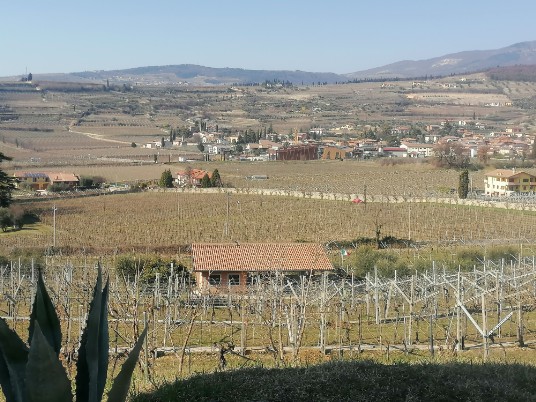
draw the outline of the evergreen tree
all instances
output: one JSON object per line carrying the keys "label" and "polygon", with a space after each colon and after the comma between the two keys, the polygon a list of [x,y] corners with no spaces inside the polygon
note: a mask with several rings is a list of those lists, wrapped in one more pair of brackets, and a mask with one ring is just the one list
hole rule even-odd
{"label": "evergreen tree", "polygon": [[211,183],[211,179],[209,177],[208,173],[204,175],[200,183],[201,187],[203,188],[207,188],[212,187]]}
{"label": "evergreen tree", "polygon": [[163,188],[169,188],[173,187],[173,177],[171,173],[170,169],[168,169],[163,172],[162,171],[161,177],[159,182],[159,186]]}
{"label": "evergreen tree", "polygon": [[460,173],[459,180],[458,191],[458,195],[460,199],[466,199],[469,191],[469,175],[468,170],[465,170]]}
{"label": "evergreen tree", "polygon": [[[8,207],[11,203],[11,196],[14,186],[13,178],[8,175],[7,173],[0,169],[0,207]],[[8,161],[12,159],[6,156],[0,152],[0,163],[3,161]]]}
{"label": "evergreen tree", "polygon": [[212,174],[211,181],[211,187],[221,187],[222,185],[222,183],[220,175],[218,169],[215,169]]}

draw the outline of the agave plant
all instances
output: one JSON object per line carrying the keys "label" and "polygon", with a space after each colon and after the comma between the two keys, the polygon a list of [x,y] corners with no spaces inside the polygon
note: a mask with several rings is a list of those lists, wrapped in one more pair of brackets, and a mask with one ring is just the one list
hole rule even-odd
{"label": "agave plant", "polygon": [[[9,327],[4,319],[0,318],[0,385],[7,402],[65,402],[73,400],[71,383],[59,358],[62,337],[59,320],[46,288],[40,271],[30,319],[28,345]],[[108,322],[108,281],[102,289],[102,270],[98,264],[98,275],[86,324],[78,351],[77,372],[75,382],[76,402],[98,402],[102,400],[107,377],[109,345]],[[108,394],[108,401],[119,402],[126,400],[131,378],[147,331],[147,327],[141,335],[123,365]]]}

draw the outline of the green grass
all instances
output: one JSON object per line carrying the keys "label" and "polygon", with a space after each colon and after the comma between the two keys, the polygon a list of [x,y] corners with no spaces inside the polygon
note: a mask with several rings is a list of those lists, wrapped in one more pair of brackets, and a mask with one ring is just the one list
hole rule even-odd
{"label": "green grass", "polygon": [[165,385],[153,392],[136,396],[134,402],[192,401],[456,401],[536,401],[536,368],[528,365],[491,363],[486,364],[450,363],[445,364],[425,363],[414,364],[402,363],[384,365],[369,361],[336,361],[307,367],[275,369],[253,368],[209,374],[199,374],[188,379]]}

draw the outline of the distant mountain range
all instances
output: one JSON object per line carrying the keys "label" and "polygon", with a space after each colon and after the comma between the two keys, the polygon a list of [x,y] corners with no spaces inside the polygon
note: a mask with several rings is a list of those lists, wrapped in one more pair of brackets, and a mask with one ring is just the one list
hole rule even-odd
{"label": "distant mountain range", "polygon": [[499,49],[493,50],[485,50],[465,51],[425,60],[415,61],[402,61],[371,69],[352,73],[346,75],[349,79],[394,78],[408,78],[430,76],[445,76],[453,74],[460,74],[476,72],[486,70],[491,68],[518,65],[531,65],[536,64],[536,41],[519,43]]}
{"label": "distant mountain range", "polygon": [[122,84],[141,85],[145,84],[178,85],[220,85],[262,83],[267,81],[290,82],[295,84],[330,83],[369,79],[377,80],[398,78],[403,79],[430,76],[445,76],[483,71],[491,68],[518,65],[536,65],[536,41],[529,41],[515,44],[501,49],[465,51],[425,60],[413,61],[401,61],[372,69],[345,74],[305,72],[300,71],[251,70],[236,68],[213,68],[189,64],[141,67],[121,70],[80,72],[67,74],[33,74],[34,81],[41,80],[103,83]]}

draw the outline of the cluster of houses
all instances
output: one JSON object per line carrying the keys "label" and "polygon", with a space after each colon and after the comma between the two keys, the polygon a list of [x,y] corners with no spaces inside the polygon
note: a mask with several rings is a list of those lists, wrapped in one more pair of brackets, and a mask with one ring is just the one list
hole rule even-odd
{"label": "cluster of houses", "polygon": [[[379,156],[390,157],[425,158],[434,156],[436,145],[444,143],[457,144],[469,158],[483,155],[500,157],[506,159],[524,158],[531,152],[534,139],[533,135],[526,135],[521,127],[508,126],[500,130],[490,131],[482,122],[461,120],[452,122],[444,121],[439,124],[430,124],[420,130],[421,135],[415,136],[411,126],[398,125],[390,128],[390,133],[384,134],[398,139],[395,146],[385,139],[361,138],[352,134],[358,131],[356,127],[345,125],[328,130],[323,128],[313,128],[307,132],[296,132],[286,135],[272,133],[266,134],[256,142],[243,143],[240,134],[230,135],[219,132],[199,132],[195,134],[197,141],[203,144],[206,159],[224,159],[239,158],[243,160],[297,160],[367,158]],[[173,142],[164,139],[146,144],[146,148],[170,148],[181,147],[187,144],[184,138]],[[365,126],[358,129],[371,131],[372,127]]]}

